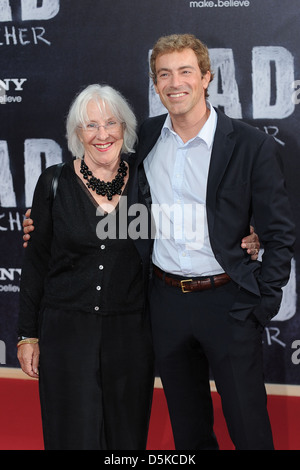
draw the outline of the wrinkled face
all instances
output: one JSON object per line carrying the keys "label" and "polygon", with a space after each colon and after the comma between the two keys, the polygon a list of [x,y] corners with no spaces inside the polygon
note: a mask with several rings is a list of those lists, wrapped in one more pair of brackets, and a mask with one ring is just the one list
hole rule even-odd
{"label": "wrinkled face", "polygon": [[157,82],[155,86],[156,92],[158,93],[163,104],[168,110],[171,116],[188,116],[198,112],[205,106],[205,91],[209,85],[210,77],[210,71],[203,76],[199,67],[196,55],[192,49],[183,49],[185,50],[163,54],[157,57],[156,64]]}
{"label": "wrinkled face", "polygon": [[102,111],[98,103],[94,101],[90,101],[87,106],[87,110],[88,120],[83,127],[80,128],[78,133],[81,141],[84,147],[84,156],[87,166],[92,165],[93,167],[96,165],[108,165],[115,162],[119,158],[123,144],[124,130],[123,124],[119,122],[111,112],[108,106],[105,108],[105,112]]}

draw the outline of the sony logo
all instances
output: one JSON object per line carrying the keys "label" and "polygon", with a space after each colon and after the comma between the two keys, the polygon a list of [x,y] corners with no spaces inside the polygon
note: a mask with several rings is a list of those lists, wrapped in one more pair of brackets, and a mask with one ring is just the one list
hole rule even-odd
{"label": "sony logo", "polygon": [[4,268],[0,268],[0,281],[11,280],[9,281],[14,281],[16,276],[17,280],[19,280],[21,275],[21,269],[19,268],[7,268],[9,269]]}
{"label": "sony logo", "polygon": [[22,91],[23,89],[23,84],[28,80],[25,78],[7,78],[5,79],[0,79],[0,90],[11,91]]}

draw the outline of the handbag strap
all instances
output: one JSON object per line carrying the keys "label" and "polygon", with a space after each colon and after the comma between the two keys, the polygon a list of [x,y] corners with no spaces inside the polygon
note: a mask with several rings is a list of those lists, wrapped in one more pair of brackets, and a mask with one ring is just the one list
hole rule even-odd
{"label": "handbag strap", "polygon": [[58,164],[57,164],[54,175],[52,181],[50,196],[50,200],[51,206],[52,206],[54,199],[56,195],[59,179],[63,165],[66,163],[62,162]]}

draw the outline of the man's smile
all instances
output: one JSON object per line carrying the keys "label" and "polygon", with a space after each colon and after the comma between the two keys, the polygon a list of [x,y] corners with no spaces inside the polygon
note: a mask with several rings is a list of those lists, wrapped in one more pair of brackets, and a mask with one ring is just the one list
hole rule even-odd
{"label": "man's smile", "polygon": [[189,93],[185,92],[180,92],[176,93],[169,93],[167,96],[170,98],[179,98],[187,95]]}

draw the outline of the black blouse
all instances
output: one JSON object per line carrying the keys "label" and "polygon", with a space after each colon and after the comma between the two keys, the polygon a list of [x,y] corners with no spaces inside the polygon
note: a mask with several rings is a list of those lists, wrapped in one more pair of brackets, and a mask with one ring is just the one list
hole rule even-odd
{"label": "black blouse", "polygon": [[[121,204],[127,204],[125,192],[115,212],[107,214],[99,210],[97,203],[80,178],[75,174],[73,161],[64,165],[60,178],[56,196],[51,207],[50,189],[54,172],[55,166],[47,168],[40,177],[35,190],[32,207],[32,217],[35,227],[25,252],[22,271],[20,295],[19,336],[38,337],[38,314],[42,308],[49,307],[66,311],[79,311],[101,315],[132,313],[143,310],[144,304],[142,262],[133,242],[129,237],[119,238],[119,214],[124,212]],[[113,227],[116,222],[116,237],[98,239],[97,225],[105,226]]]}

